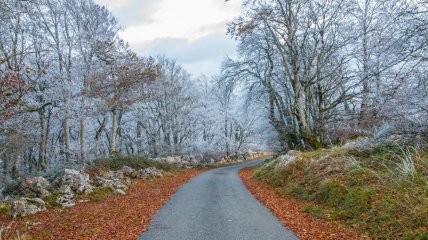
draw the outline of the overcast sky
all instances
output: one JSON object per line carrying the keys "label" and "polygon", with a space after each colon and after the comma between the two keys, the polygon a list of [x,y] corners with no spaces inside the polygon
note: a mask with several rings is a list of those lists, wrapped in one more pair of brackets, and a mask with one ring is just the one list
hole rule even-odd
{"label": "overcast sky", "polygon": [[124,40],[129,42],[132,49],[139,54],[145,56],[163,54],[170,58],[174,58],[187,70],[196,77],[202,74],[209,76],[218,73],[222,61],[225,55],[234,56],[236,43],[226,33],[226,23],[239,15],[241,0],[232,0],[226,3],[222,0],[94,0],[100,4],[106,6],[118,19],[124,30],[120,35]]}

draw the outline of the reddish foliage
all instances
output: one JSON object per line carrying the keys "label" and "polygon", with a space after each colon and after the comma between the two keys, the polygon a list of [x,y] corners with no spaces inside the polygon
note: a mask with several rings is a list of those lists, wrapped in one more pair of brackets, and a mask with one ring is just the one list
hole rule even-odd
{"label": "reddish foliage", "polygon": [[[31,239],[137,239],[141,233],[145,231],[148,224],[157,211],[161,208],[180,186],[186,183],[193,177],[199,174],[202,171],[187,171],[171,176],[148,180],[138,180],[134,181],[126,196],[112,196],[104,200],[97,202],[89,202],[77,203],[74,208],[66,210],[53,209],[30,217],[18,219],[9,232],[13,234],[25,228],[27,222],[31,222],[31,225],[26,233]],[[14,220],[7,216],[0,216],[0,225],[7,226]],[[6,239],[14,237],[12,236],[6,236]]]}
{"label": "reddish foliage", "polygon": [[240,171],[239,174],[242,180],[246,186],[255,197],[259,201],[264,205],[271,210],[274,215],[281,221],[284,226],[294,232],[302,240],[353,240],[369,239],[368,237],[359,235],[355,230],[344,227],[340,222],[334,221],[325,221],[317,219],[312,215],[301,211],[305,204],[297,201],[297,200],[285,196],[281,196],[265,182],[256,180],[253,178],[254,170],[247,168]]}
{"label": "reddish foliage", "polygon": [[31,69],[25,65],[22,67],[17,66],[17,69],[14,71],[8,70],[10,71],[0,72],[0,115],[5,121],[9,119],[13,114],[12,110],[20,104],[21,104],[21,100],[24,95],[27,94],[30,89],[28,83],[21,77],[31,73]]}

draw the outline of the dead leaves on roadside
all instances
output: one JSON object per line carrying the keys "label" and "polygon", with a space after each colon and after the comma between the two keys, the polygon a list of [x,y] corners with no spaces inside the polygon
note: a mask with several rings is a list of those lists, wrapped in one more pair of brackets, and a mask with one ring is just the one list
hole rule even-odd
{"label": "dead leaves on roadside", "polygon": [[335,221],[325,221],[317,219],[312,215],[302,212],[301,210],[304,206],[304,204],[297,201],[297,200],[283,196],[281,196],[265,182],[258,181],[253,178],[254,170],[246,168],[239,172],[239,174],[246,187],[248,188],[255,198],[272,211],[273,214],[281,221],[284,226],[294,232],[300,239],[305,240],[364,240],[369,239],[368,237],[359,235],[355,230],[347,228]]}
{"label": "dead leaves on roadside", "polygon": [[[131,240],[138,239],[139,235],[146,230],[147,225],[155,214],[179,188],[193,177],[199,174],[202,171],[185,171],[172,176],[147,180],[138,180],[134,181],[126,196],[111,196],[104,200],[97,202],[78,202],[74,208],[65,210],[55,209],[29,217],[17,220],[7,236],[2,236],[2,239],[13,239],[17,232],[24,233],[31,239],[77,239],[81,240],[92,239],[110,239]],[[0,216],[0,224],[7,224],[13,221],[9,216]]]}

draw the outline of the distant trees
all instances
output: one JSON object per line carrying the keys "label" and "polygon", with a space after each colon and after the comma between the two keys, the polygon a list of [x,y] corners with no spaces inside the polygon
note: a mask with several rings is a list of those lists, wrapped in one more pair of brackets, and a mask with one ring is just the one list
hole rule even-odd
{"label": "distant trees", "polygon": [[103,56],[98,56],[102,62],[102,67],[103,71],[92,77],[88,82],[91,96],[97,97],[103,104],[104,108],[111,113],[111,130],[108,136],[109,140],[109,153],[112,157],[118,154],[116,147],[116,138],[118,134],[118,115],[123,114],[131,106],[136,103],[144,101],[144,96],[140,94],[143,89],[143,85],[149,76],[149,70],[144,68],[143,60],[136,56],[121,39],[119,41],[111,43],[108,47],[109,52],[103,54]]}
{"label": "distant trees", "polygon": [[147,101],[143,104],[138,105],[134,115],[137,117],[137,130],[139,139],[144,138],[149,154],[156,156],[166,154],[181,154],[186,151],[189,146],[195,138],[196,124],[196,118],[192,113],[198,107],[197,100],[189,73],[187,72],[173,60],[161,56],[154,59],[156,66],[156,76],[151,83],[142,90],[143,95],[147,97]]}
{"label": "distant trees", "polygon": [[415,22],[424,23],[426,4],[422,1],[385,1],[381,0],[329,1],[273,0],[275,1],[245,1],[242,15],[229,24],[229,33],[240,40],[239,58],[225,60],[221,79],[226,82],[238,82],[246,86],[250,94],[262,97],[268,110],[266,116],[276,130],[281,140],[288,149],[299,149],[316,148],[340,140],[342,134],[350,135],[363,133],[368,129],[396,116],[392,116],[389,103],[397,99],[399,94],[406,90],[402,87],[415,84],[410,74],[417,69],[424,69],[420,63],[415,64],[415,54],[421,51],[420,36],[426,35],[426,28],[419,26],[415,32]]}
{"label": "distant trees", "polygon": [[255,116],[248,116],[248,113],[244,107],[242,101],[238,99],[235,93],[236,88],[234,81],[223,81],[219,77],[214,85],[213,94],[216,111],[220,118],[217,121],[220,128],[219,130],[217,144],[224,145],[220,147],[226,154],[228,156],[240,151],[242,147],[248,143],[250,139],[256,135],[253,128],[256,118]]}

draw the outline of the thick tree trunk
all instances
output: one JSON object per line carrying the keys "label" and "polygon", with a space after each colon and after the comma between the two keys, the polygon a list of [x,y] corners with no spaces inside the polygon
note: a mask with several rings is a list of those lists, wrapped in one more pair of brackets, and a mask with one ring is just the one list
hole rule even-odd
{"label": "thick tree trunk", "polygon": [[309,123],[307,118],[305,102],[305,97],[303,94],[303,88],[300,82],[298,80],[293,82],[294,86],[295,93],[296,115],[299,126],[299,134],[302,141],[301,145],[303,149],[317,149],[323,146],[322,145],[315,134],[313,134]]}

